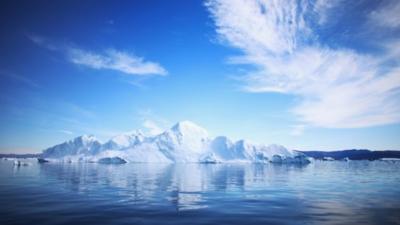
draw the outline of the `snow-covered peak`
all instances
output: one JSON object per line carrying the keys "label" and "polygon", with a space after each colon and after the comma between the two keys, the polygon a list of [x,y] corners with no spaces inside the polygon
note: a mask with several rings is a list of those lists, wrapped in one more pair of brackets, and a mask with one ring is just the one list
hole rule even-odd
{"label": "snow-covered peak", "polygon": [[62,157],[70,155],[92,155],[98,153],[100,149],[101,145],[101,143],[92,135],[83,135],[70,140],[63,143],[49,148],[43,151],[43,155],[45,156],[58,157]]}
{"label": "snow-covered peak", "polygon": [[80,136],[75,138],[74,141],[75,143],[80,142],[84,145],[90,144],[91,143],[96,142],[98,141],[96,137],[93,135],[85,135],[87,134]]}
{"label": "snow-covered peak", "polygon": [[179,152],[179,154],[200,154],[206,151],[207,147],[206,146],[209,140],[207,131],[203,128],[190,121],[183,121],[178,123],[166,131],[161,134],[156,136],[154,140],[158,143],[161,148],[168,152],[169,155],[175,155]]}
{"label": "snow-covered peak", "polygon": [[172,127],[171,128],[172,131],[183,134],[183,135],[186,133],[199,133],[203,135],[201,136],[208,136],[206,129],[190,121],[186,120],[179,122]]}
{"label": "snow-covered peak", "polygon": [[268,151],[270,155],[282,155],[291,156],[295,154],[295,152],[291,151],[290,151],[286,148],[284,146],[275,144],[272,144],[265,147],[266,151]]}
{"label": "snow-covered peak", "polygon": [[117,144],[123,146],[128,146],[132,141],[141,140],[145,137],[144,136],[140,131],[136,131],[131,133],[126,133],[115,136],[110,140]]}
{"label": "snow-covered peak", "polygon": [[107,142],[103,145],[103,149],[120,149],[134,146],[142,142],[145,138],[144,134],[141,131],[137,130],[139,131],[135,131],[114,136]]}
{"label": "snow-covered peak", "polygon": [[111,141],[116,144],[120,146],[129,146],[131,140],[131,136],[127,134],[123,134],[115,136],[109,141]]}
{"label": "snow-covered peak", "polygon": [[189,142],[188,144],[193,143],[202,142],[208,139],[208,133],[205,129],[194,123],[190,121],[181,121],[173,126],[170,130],[170,132],[174,133],[178,138],[180,140],[185,140]]}
{"label": "snow-covered peak", "polygon": [[194,123],[190,121],[183,121],[179,122],[172,127],[171,130],[172,131],[179,134],[183,135],[187,134],[188,135],[197,134],[202,137],[208,137],[208,133],[205,129]]}

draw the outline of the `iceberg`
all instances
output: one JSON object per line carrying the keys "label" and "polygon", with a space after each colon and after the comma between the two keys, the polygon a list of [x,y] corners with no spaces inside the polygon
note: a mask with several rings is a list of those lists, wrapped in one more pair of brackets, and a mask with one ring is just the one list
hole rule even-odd
{"label": "iceberg", "polygon": [[210,137],[207,131],[203,128],[190,121],[182,121],[173,126],[160,134],[147,136],[139,131],[127,134],[122,134],[114,137],[104,143],[101,142],[91,135],[84,135],[58,145],[49,148],[43,151],[41,158],[48,161],[79,162],[94,162],[110,164],[131,163],[234,163],[238,162],[253,163],[298,163],[305,164],[310,162],[304,153],[290,150],[280,145],[272,145],[254,144],[246,140],[234,141],[225,136]]}

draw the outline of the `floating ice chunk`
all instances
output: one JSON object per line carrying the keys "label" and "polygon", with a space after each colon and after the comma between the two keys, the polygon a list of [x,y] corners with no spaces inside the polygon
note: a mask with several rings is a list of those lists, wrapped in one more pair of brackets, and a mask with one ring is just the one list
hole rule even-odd
{"label": "floating ice chunk", "polygon": [[205,155],[200,158],[199,163],[209,164],[213,164],[220,163],[221,161],[221,160],[217,158],[217,156],[213,153],[211,152]]}
{"label": "floating ice chunk", "polygon": [[98,160],[98,163],[105,164],[123,164],[127,163],[127,161],[119,157],[105,157],[107,158],[102,158]]}
{"label": "floating ice chunk", "polygon": [[43,158],[37,158],[39,164],[40,163],[45,163],[49,162],[49,161]]}
{"label": "floating ice chunk", "polygon": [[323,159],[321,160],[326,161],[334,161],[335,159],[331,157],[323,157]]}
{"label": "floating ice chunk", "polygon": [[21,166],[27,166],[32,165],[28,162],[24,162],[19,160],[15,160],[14,162],[14,166],[20,167]]}

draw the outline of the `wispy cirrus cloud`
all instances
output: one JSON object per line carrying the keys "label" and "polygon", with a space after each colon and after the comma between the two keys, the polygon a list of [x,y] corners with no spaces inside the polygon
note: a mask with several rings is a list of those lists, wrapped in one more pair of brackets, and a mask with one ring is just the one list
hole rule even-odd
{"label": "wispy cirrus cloud", "polygon": [[[239,78],[243,85],[244,90],[250,92],[275,92],[297,96],[298,102],[290,111],[297,117],[299,123],[309,126],[336,128],[349,128],[373,126],[400,122],[400,52],[392,49],[398,49],[399,42],[387,41],[380,44],[380,53],[362,53],[344,46],[332,48],[319,40],[318,31],[327,21],[320,21],[330,19],[328,11],[335,6],[323,0],[318,1],[304,0],[299,1],[283,0],[279,1],[235,0],[230,1],[218,0],[209,0],[206,4],[216,24],[216,32],[222,41],[241,50],[244,54],[230,58],[232,63],[253,65],[254,69]],[[303,125],[297,127],[299,132],[305,130]],[[341,4],[341,0],[334,3]]]}
{"label": "wispy cirrus cloud", "polygon": [[57,130],[57,132],[58,132],[69,135],[73,135],[74,133],[72,131],[60,129],[61,130]]}
{"label": "wispy cirrus cloud", "polygon": [[318,0],[311,3],[313,4],[312,9],[315,13],[316,18],[317,16],[317,21],[319,25],[322,25],[328,22],[328,17],[331,15],[329,15],[332,9],[339,5],[343,3],[344,0]]}
{"label": "wispy cirrus cloud", "polygon": [[168,71],[158,63],[146,60],[142,57],[137,56],[131,53],[124,51],[117,50],[112,48],[99,52],[91,51],[65,44],[58,44],[40,36],[31,34],[27,37],[38,45],[53,51],[55,51],[63,53],[68,61],[75,64],[98,70],[111,70],[120,72],[124,74],[138,76],[161,75],[167,75]]}
{"label": "wispy cirrus cloud", "polygon": [[142,125],[147,131],[150,135],[156,135],[161,133],[165,130],[161,128],[155,121],[146,119],[147,120],[144,120]]}
{"label": "wispy cirrus cloud", "polygon": [[171,122],[160,116],[155,114],[152,110],[148,109],[143,109],[138,112],[138,115],[142,123],[142,127],[144,128],[146,133],[150,135],[156,135],[161,133],[166,130],[170,126]]}
{"label": "wispy cirrus cloud", "polygon": [[97,117],[97,114],[93,111],[87,109],[81,106],[74,103],[62,101],[60,101],[55,105],[57,105],[64,111],[69,112],[74,114],[79,115],[79,117],[88,119],[92,119]]}
{"label": "wispy cirrus cloud", "polygon": [[34,88],[39,88],[40,86],[37,82],[32,80],[32,79],[25,76],[24,76],[14,73],[6,71],[1,71],[0,69],[0,75],[4,77],[12,79],[19,82],[27,85]]}
{"label": "wispy cirrus cloud", "polygon": [[86,66],[93,69],[106,69],[118,71],[126,74],[133,75],[166,75],[167,71],[161,66],[157,63],[149,61],[146,61],[142,58],[122,51],[118,51],[114,49],[109,49],[101,53],[97,53],[91,52],[76,48],[69,48],[67,52],[68,57],[71,62],[75,64]]}
{"label": "wispy cirrus cloud", "polygon": [[391,0],[387,1],[382,1],[377,9],[369,13],[369,19],[371,23],[381,26],[391,28],[399,28],[400,26],[400,1],[396,0]]}

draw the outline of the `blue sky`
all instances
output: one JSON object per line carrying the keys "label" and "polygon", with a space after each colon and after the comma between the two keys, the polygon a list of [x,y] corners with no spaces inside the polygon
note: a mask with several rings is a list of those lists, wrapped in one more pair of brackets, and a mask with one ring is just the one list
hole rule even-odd
{"label": "blue sky", "polygon": [[400,38],[400,1],[344,1],[340,0],[258,1],[173,1],[1,1],[0,6],[0,152],[38,152],[47,147],[83,134],[93,134],[104,140],[120,133],[140,129],[149,134],[155,134],[181,120],[190,120],[204,127],[214,136],[223,134],[235,139],[245,138],[259,143],[278,143],[294,149],[309,150],[328,150],[352,148],[387,149],[400,149]]}

